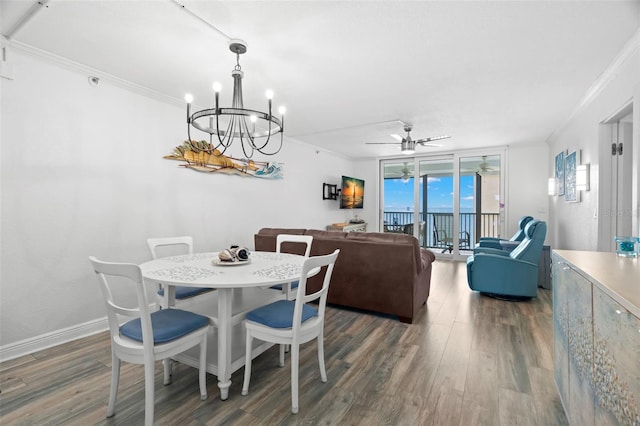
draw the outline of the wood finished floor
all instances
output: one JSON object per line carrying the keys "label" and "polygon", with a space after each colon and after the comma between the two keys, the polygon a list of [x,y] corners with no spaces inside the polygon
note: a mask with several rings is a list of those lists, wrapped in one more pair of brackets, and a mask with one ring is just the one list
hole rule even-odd
{"label": "wood finished floor", "polygon": [[[315,343],[305,344],[301,350],[300,387],[300,413],[294,416],[290,411],[290,366],[288,358],[284,369],[277,367],[277,348],[272,348],[254,361],[249,396],[241,396],[243,369],[233,374],[229,400],[221,402],[215,377],[208,375],[209,399],[200,402],[196,370],[181,364],[174,366],[173,384],[162,386],[162,367],[156,367],[156,424],[178,425],[255,425],[270,424],[380,425],[568,425],[553,379],[552,342],[552,307],[550,291],[540,289],[538,299],[515,303],[484,297],[468,289],[464,263],[436,261],[429,300],[411,326],[394,319],[337,308],[328,308],[325,336],[327,383],[320,382]],[[130,425],[144,423],[144,388],[142,367],[123,363],[115,418],[105,419],[109,388],[110,350],[107,333],[96,335],[0,364],[0,424]]]}

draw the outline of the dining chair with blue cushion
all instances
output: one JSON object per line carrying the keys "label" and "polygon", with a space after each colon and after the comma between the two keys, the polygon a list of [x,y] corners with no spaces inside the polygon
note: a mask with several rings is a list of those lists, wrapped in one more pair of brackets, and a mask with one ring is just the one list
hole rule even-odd
{"label": "dining chair with blue cushion", "polygon": [[[164,360],[199,345],[199,384],[201,400],[205,400],[207,396],[206,383],[206,345],[209,321],[207,317],[179,309],[166,309],[150,312],[145,287],[145,283],[139,266],[134,264],[105,262],[99,260],[92,256],[89,259],[97,276],[102,295],[105,302],[110,332],[112,359],[111,386],[107,411],[107,417],[112,417],[115,413],[115,406],[119,382],[121,361],[144,365],[145,391],[145,425],[152,425],[154,416],[155,390],[154,381],[155,361]],[[111,278],[116,279],[120,286],[125,283],[134,287],[136,296],[135,303],[121,293],[120,298],[110,283]],[[130,319],[120,326],[122,317]],[[165,384],[167,381],[167,369],[165,368]],[[119,303],[122,298],[124,303]]]}
{"label": "dining chair with blue cushion", "polygon": [[[309,257],[313,240],[313,236],[309,235],[301,235],[279,234],[276,238],[276,253],[281,253],[282,251],[283,244],[288,243],[304,244],[305,246],[304,256]],[[294,282],[283,284],[278,284],[270,287],[270,288],[284,292],[286,300],[291,300],[295,299],[296,294],[294,291],[298,286],[298,281],[292,281]]]}
{"label": "dining chair with blue cushion", "polygon": [[[247,395],[251,376],[252,350],[253,338],[282,345],[287,344],[291,346],[291,385],[292,413],[297,413],[299,409],[298,386],[300,344],[316,339],[319,365],[322,382],[326,382],[327,378],[324,360],[324,346],[323,335],[325,312],[328,291],[332,273],[340,250],[336,250],[330,255],[310,257],[304,262],[295,300],[279,300],[268,305],[256,309],[247,313],[245,322],[246,337],[245,372],[242,394]],[[312,294],[306,295],[306,286],[308,277],[316,273],[319,267],[325,272],[321,289]],[[281,350],[279,363],[283,364],[283,354]],[[307,304],[318,299],[317,306]]]}
{"label": "dining chair with blue cushion", "polygon": [[524,232],[526,225],[531,221],[535,219],[530,216],[523,216],[518,223],[518,229],[514,235],[508,240],[494,237],[480,237],[479,241],[476,245],[476,248],[485,247],[493,248],[498,249],[504,249],[500,242],[519,242],[523,240],[525,236],[525,232]]}
{"label": "dining chair with blue cushion", "polygon": [[[147,239],[147,244],[151,253],[152,258],[155,259],[165,256],[158,256],[158,247],[171,248],[177,248],[182,249],[180,254],[193,254],[193,239],[189,236],[180,236],[178,237],[154,238]],[[185,300],[198,295],[215,290],[211,288],[204,288],[181,286],[175,286],[175,297],[176,301]],[[165,296],[165,289],[158,283],[158,305],[160,309],[165,308],[168,306]]]}
{"label": "dining chair with blue cushion", "polygon": [[467,276],[469,287],[474,290],[490,295],[513,299],[525,299],[537,296],[537,290],[539,263],[547,229],[546,222],[538,220],[532,220],[525,226],[525,237],[515,249],[510,252],[493,248],[475,248],[474,255],[467,258]]}

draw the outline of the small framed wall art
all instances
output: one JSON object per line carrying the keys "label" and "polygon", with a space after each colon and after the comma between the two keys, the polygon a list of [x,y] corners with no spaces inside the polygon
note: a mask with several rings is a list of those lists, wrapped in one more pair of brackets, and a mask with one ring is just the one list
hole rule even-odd
{"label": "small framed wall art", "polygon": [[580,162],[580,151],[574,151],[566,155],[565,164],[565,170],[564,174],[565,178],[565,183],[564,194],[566,202],[579,202],[580,193],[577,189],[576,184],[576,172],[577,166]]}
{"label": "small framed wall art", "polygon": [[555,195],[561,196],[565,194],[565,151],[562,151],[555,156]]}

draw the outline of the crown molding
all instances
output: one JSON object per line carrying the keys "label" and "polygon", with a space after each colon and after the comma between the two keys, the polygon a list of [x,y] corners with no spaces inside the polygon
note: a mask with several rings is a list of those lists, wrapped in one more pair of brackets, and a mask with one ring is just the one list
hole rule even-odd
{"label": "crown molding", "polygon": [[69,70],[86,74],[90,77],[97,77],[114,85],[121,88],[161,102],[181,107],[184,107],[184,100],[167,95],[163,93],[124,79],[114,75],[91,67],[64,57],[60,56],[25,43],[14,40],[9,40],[3,37],[2,45],[10,47],[30,55],[61,66]]}
{"label": "crown molding", "polygon": [[625,62],[631,58],[635,54],[640,53],[640,27],[627,42],[623,48],[609,65],[598,77],[588,90],[579,103],[567,119],[547,138],[546,142],[549,146],[564,130],[573,119],[587,108],[598,96],[611,81],[615,80]]}

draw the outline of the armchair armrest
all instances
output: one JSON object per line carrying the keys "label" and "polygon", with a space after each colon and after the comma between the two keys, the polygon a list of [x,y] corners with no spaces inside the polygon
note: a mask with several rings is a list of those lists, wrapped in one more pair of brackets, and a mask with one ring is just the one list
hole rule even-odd
{"label": "armchair armrest", "polygon": [[502,249],[501,244],[503,240],[499,238],[487,237],[481,237],[476,247],[487,247],[497,249]]}
{"label": "armchair armrest", "polygon": [[498,242],[503,240],[501,238],[493,237],[480,237],[479,242],[485,242],[483,241],[490,242]]}
{"label": "armchair armrest", "polygon": [[503,241],[499,242],[499,243],[501,247],[504,251],[509,252],[513,251],[520,243],[521,242],[515,241],[510,241],[506,240],[508,241]]}
{"label": "armchair armrest", "polygon": [[510,255],[508,251],[503,250],[500,248],[485,247],[481,246],[483,247],[476,247],[474,250],[474,256],[478,254],[490,254],[498,256],[507,257]]}

